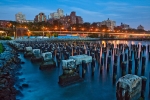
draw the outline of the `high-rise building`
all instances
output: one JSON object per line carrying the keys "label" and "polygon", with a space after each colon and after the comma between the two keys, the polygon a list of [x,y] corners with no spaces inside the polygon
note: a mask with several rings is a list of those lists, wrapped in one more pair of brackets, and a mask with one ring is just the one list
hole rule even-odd
{"label": "high-rise building", "polygon": [[101,25],[106,25],[110,31],[113,31],[115,26],[116,26],[116,22],[111,20],[108,18],[108,20],[105,20],[101,22]]}
{"label": "high-rise building", "polygon": [[59,19],[64,16],[64,13],[62,9],[57,9],[57,12],[51,13],[50,14],[50,18],[53,19]]}
{"label": "high-rise building", "polygon": [[126,29],[124,30],[129,29],[130,29],[130,26],[126,24],[122,23],[120,24],[122,25],[120,25],[122,29]]}
{"label": "high-rise building", "polygon": [[63,24],[64,28],[65,29],[66,29],[70,26],[71,22],[70,16],[66,15],[66,16],[60,18],[60,22]]}
{"label": "high-rise building", "polygon": [[21,23],[26,21],[25,15],[20,12],[15,15],[16,22],[17,22]]}
{"label": "high-rise building", "polygon": [[139,30],[144,30],[144,27],[141,25],[140,25],[136,28]]}
{"label": "high-rise building", "polygon": [[76,16],[76,24],[83,24],[83,20],[81,16]]}
{"label": "high-rise building", "polygon": [[[65,17],[64,15],[59,18],[57,15],[59,13],[55,14],[54,12],[53,15],[56,15],[55,17],[48,19],[48,22],[51,24],[53,24],[54,19],[55,20],[59,21],[63,26],[65,30],[66,29],[72,24],[83,24],[83,20],[81,16],[76,16],[76,12],[72,11],[69,16],[68,14],[67,16],[67,13]],[[57,12],[61,12],[61,10],[59,11],[58,9]]]}
{"label": "high-rise building", "polygon": [[62,9],[57,9],[58,16],[63,17],[64,15],[64,13]]}
{"label": "high-rise building", "polygon": [[35,16],[34,21],[37,22],[46,22],[47,20],[46,15],[45,14],[41,12],[40,14],[39,12],[39,14]]}
{"label": "high-rise building", "polygon": [[72,11],[70,14],[71,25],[72,24],[76,24],[76,12]]}

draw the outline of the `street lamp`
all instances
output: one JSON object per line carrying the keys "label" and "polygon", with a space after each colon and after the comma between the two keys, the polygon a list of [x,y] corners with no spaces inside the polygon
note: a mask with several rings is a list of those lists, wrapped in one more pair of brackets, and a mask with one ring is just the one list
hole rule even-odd
{"label": "street lamp", "polygon": [[63,26],[61,29],[60,27],[60,33],[61,35],[61,31],[65,29],[64,28]]}
{"label": "street lamp", "polygon": [[31,34],[30,30],[29,29],[27,33],[28,37],[29,39]]}
{"label": "street lamp", "polygon": [[71,28],[71,37],[72,35],[72,26]]}
{"label": "street lamp", "polygon": [[75,31],[76,29],[74,26],[73,30]]}
{"label": "street lamp", "polygon": [[15,31],[16,27],[17,26],[13,25],[14,35],[14,39],[16,39],[16,36]]}
{"label": "street lamp", "polygon": [[43,29],[43,37],[41,38],[44,38],[44,26]]}

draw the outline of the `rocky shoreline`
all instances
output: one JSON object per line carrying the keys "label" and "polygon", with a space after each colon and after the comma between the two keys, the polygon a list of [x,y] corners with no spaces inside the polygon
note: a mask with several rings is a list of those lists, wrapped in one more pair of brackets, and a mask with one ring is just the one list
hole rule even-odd
{"label": "rocky shoreline", "polygon": [[[20,75],[19,70],[20,68],[21,70],[21,63],[22,63],[18,56],[19,56],[19,55],[16,50],[15,50],[8,46],[6,42],[1,43],[3,44],[4,48],[4,52],[0,54],[0,100],[16,100],[16,96],[19,95],[19,96],[23,96],[23,95],[19,89],[16,88],[18,83],[19,83],[20,80],[19,79],[17,76]],[[23,85],[19,86],[18,87],[18,88],[20,87],[21,88],[25,86]]]}

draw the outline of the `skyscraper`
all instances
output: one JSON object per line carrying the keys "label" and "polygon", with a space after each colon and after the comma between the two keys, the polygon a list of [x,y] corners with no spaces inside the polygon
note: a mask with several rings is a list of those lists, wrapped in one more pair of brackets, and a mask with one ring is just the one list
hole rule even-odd
{"label": "skyscraper", "polygon": [[62,9],[57,9],[57,12],[51,13],[50,14],[50,18],[53,19],[59,19],[64,16],[64,13]]}
{"label": "skyscraper", "polygon": [[47,20],[46,15],[45,14],[41,12],[40,14],[39,12],[39,14],[35,16],[34,21],[37,22],[44,22],[42,21],[46,22]]}
{"label": "skyscraper", "polygon": [[101,25],[106,25],[110,31],[113,31],[115,26],[116,26],[116,22],[111,20],[108,18],[108,19],[101,22]]}
{"label": "skyscraper", "polygon": [[15,18],[17,22],[21,23],[26,21],[25,15],[20,12],[16,14],[15,13]]}
{"label": "skyscraper", "polygon": [[72,24],[76,24],[76,12],[72,11],[70,14],[71,25]]}
{"label": "skyscraper", "polygon": [[144,30],[144,27],[141,25],[140,25],[136,28],[139,30]]}

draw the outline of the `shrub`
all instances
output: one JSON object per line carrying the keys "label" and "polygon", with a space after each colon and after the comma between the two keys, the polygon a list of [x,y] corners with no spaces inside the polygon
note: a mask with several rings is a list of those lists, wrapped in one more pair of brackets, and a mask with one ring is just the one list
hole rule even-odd
{"label": "shrub", "polygon": [[0,43],[0,52],[1,54],[4,50],[2,43]]}
{"label": "shrub", "polygon": [[11,37],[7,36],[8,37],[0,37],[0,40],[12,40]]}
{"label": "shrub", "polygon": [[98,34],[91,34],[87,37],[94,38],[98,38]]}

